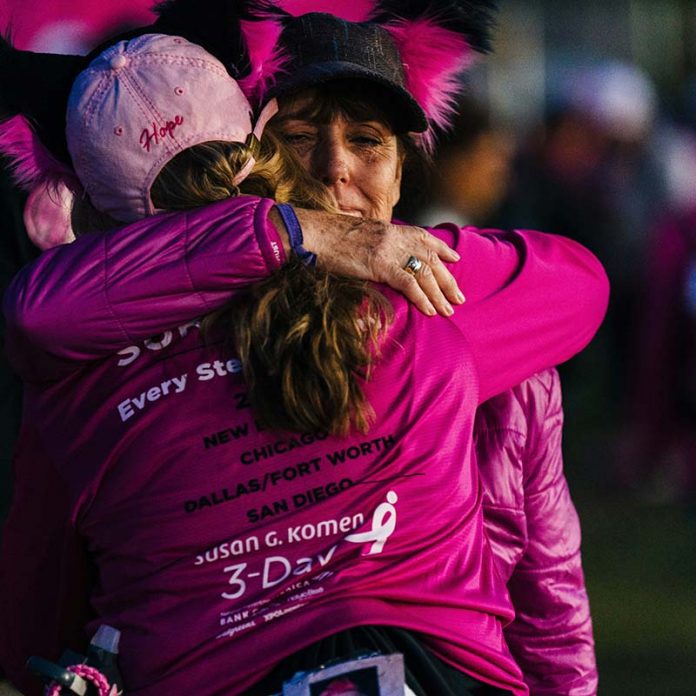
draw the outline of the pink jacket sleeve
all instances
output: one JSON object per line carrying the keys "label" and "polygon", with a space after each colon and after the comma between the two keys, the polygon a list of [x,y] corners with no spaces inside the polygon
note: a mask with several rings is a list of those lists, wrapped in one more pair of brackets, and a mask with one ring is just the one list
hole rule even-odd
{"label": "pink jacket sleeve", "polygon": [[[79,363],[100,358],[219,307],[239,288],[267,276],[285,260],[279,238],[266,219],[272,202],[243,196],[186,213],[149,218],[112,233],[87,235],[73,244],[51,250],[18,275],[6,294],[7,344],[13,367],[27,382],[56,379]],[[450,225],[434,230],[461,252],[463,260],[452,268],[469,300],[451,319],[461,325],[479,370],[481,401],[541,369],[570,358],[587,344],[600,324],[606,310],[608,286],[602,266],[591,253],[571,240],[535,232],[485,233]]]}
{"label": "pink jacket sleeve", "polygon": [[444,225],[431,230],[460,252],[461,261],[449,266],[468,301],[450,318],[460,329],[472,352],[478,370],[480,386],[479,403],[517,384],[535,373],[568,360],[584,348],[594,336],[605,315],[609,293],[608,279],[602,265],[590,251],[570,239],[528,230],[504,232]]}
{"label": "pink jacket sleeve", "polygon": [[597,674],[591,618],[580,553],[581,536],[580,523],[564,476],[561,444],[563,420],[560,380],[554,369],[547,373],[552,379],[544,396],[543,411],[530,410],[530,418],[522,461],[523,469],[524,510],[527,536],[524,552],[512,571],[508,584],[516,615],[514,622],[505,629],[505,635],[511,650],[522,670],[531,696],[592,696],[597,693]]}
{"label": "pink jacket sleeve", "polygon": [[51,249],[17,275],[5,294],[4,309],[7,321],[7,350],[12,366],[26,382],[50,381],[75,368],[75,364],[104,357],[119,349],[220,307],[238,289],[268,276],[286,261],[282,243],[267,217],[274,201],[249,197],[239,197],[187,212],[151,217],[112,232],[86,235],[73,243]]}

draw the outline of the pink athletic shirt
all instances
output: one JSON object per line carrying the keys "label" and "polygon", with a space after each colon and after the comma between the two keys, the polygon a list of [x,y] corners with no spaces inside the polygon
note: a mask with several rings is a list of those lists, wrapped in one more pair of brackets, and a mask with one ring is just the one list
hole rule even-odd
{"label": "pink athletic shirt", "polygon": [[512,616],[505,585],[495,574],[482,526],[481,491],[472,450],[473,420],[477,404],[542,369],[570,358],[588,343],[604,316],[609,286],[600,263],[586,250],[570,240],[534,232],[483,232],[446,225],[433,231],[458,251],[463,260],[450,266],[468,300],[451,318],[426,318],[397,293],[383,287],[396,315],[366,393],[377,415],[370,433],[346,438],[269,432],[259,427],[251,410],[239,360],[203,339],[194,319],[223,304],[240,287],[267,276],[285,260],[281,243],[266,217],[272,202],[244,196],[182,215],[160,215],[111,233],[92,235],[48,252],[18,275],[5,298],[9,355],[26,383],[24,422],[15,463],[16,493],[5,531],[0,588],[3,616],[0,663],[13,681],[30,690],[22,665],[30,653],[53,658],[83,629],[88,613],[81,598],[91,589],[89,634],[103,621],[123,631],[120,662],[129,696],[194,693],[201,696],[243,693],[287,655],[330,634],[359,625],[393,625],[416,631],[436,656],[483,681],[522,695],[528,692],[504,642],[502,627]]}

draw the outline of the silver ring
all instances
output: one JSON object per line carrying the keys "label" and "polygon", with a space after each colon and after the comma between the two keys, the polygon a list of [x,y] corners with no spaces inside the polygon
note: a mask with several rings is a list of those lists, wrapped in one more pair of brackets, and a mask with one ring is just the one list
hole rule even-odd
{"label": "silver ring", "polygon": [[423,265],[423,262],[415,256],[410,256],[408,260],[403,269],[407,272],[413,275],[417,274],[421,269]]}

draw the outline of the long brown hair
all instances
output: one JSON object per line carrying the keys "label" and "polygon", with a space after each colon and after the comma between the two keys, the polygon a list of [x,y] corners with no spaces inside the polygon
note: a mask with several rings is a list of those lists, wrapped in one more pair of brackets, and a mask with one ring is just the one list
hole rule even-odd
{"label": "long brown hair", "polygon": [[[292,259],[267,279],[251,286],[241,296],[203,318],[202,329],[207,338],[222,336],[229,349],[238,352],[256,417],[266,428],[302,432],[326,432],[343,437],[354,428],[366,432],[373,414],[362,387],[378,354],[379,338],[390,321],[391,307],[381,293],[364,281],[340,277]],[[231,181],[252,153],[246,146],[236,143],[211,142],[198,145],[181,152],[164,167],[150,190],[154,206],[163,210],[190,209],[240,194],[261,196],[307,208],[333,211],[332,200],[327,190],[304,171],[291,150],[269,130],[265,132],[253,171],[237,188]],[[74,208],[73,223],[77,230],[110,228],[118,224],[98,212],[84,199]]]}

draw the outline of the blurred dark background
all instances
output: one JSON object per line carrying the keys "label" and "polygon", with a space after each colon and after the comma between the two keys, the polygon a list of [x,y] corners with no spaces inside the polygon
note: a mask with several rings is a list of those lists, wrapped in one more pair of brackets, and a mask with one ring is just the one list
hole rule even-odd
{"label": "blurred dark background", "polygon": [[575,3],[552,0],[505,1],[494,54],[468,77],[469,90],[453,135],[443,139],[437,161],[440,180],[432,200],[418,214],[422,222],[454,219],[482,226],[536,228],[573,237],[592,249],[602,260],[613,284],[608,318],[588,350],[561,368],[566,416],[564,447],[567,477],[583,524],[583,557],[594,622],[602,694],[693,696],[696,692],[696,258],[696,2],[680,0],[610,0]]}
{"label": "blurred dark background", "polygon": [[[613,294],[606,322],[590,348],[562,368],[566,416],[565,445],[566,471],[583,524],[585,569],[593,612],[602,694],[696,696],[696,182],[696,0],[589,0],[579,3],[557,0],[504,0],[494,54],[468,75],[468,93],[454,132],[441,141],[434,192],[410,217],[421,222],[455,220],[480,226],[535,228],[574,237],[597,253],[611,277]],[[105,35],[147,19],[150,0],[130,0],[114,3],[1,0],[0,28],[12,21],[14,39],[20,47],[57,52],[87,52]],[[23,237],[22,199],[0,171],[0,290],[15,271],[37,253]],[[2,446],[0,466],[0,519],[9,499],[9,452],[18,424],[18,384],[2,364]]]}

